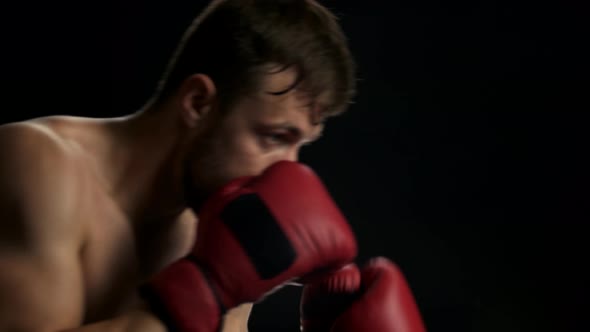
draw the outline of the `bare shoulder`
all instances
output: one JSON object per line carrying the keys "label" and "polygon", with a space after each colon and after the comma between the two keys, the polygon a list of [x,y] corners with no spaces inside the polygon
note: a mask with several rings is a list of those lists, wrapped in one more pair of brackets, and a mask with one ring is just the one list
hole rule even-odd
{"label": "bare shoulder", "polygon": [[[21,221],[52,220],[51,227],[62,225],[73,230],[70,219],[66,214],[72,211],[75,207],[78,188],[76,177],[77,172],[75,163],[66,143],[56,134],[48,128],[38,124],[27,122],[22,122],[0,126],[0,192],[0,212],[7,217],[0,224],[0,228],[5,229],[7,223]],[[41,225],[27,225],[36,227]]]}
{"label": "bare shoulder", "polygon": [[0,165],[0,188],[11,188],[17,186],[30,185],[35,183],[37,188],[44,185],[59,182],[59,187],[65,187],[73,181],[67,181],[73,174],[75,167],[72,156],[65,143],[57,134],[47,127],[33,123],[21,122],[0,126]]}
{"label": "bare shoulder", "polygon": [[32,120],[30,121],[17,122],[1,125],[0,126],[0,146],[3,152],[6,148],[17,147],[21,148],[25,147],[34,148],[36,144],[41,144],[44,146],[59,145],[60,139],[58,135],[48,126],[39,121]]}
{"label": "bare shoulder", "polygon": [[[64,142],[48,128],[31,123],[16,123],[0,127],[0,295],[0,331],[55,331],[80,324],[83,316],[83,284],[79,254],[83,241],[83,235],[81,225],[75,214],[79,186],[76,180],[75,164]],[[22,312],[28,312],[23,317]]]}

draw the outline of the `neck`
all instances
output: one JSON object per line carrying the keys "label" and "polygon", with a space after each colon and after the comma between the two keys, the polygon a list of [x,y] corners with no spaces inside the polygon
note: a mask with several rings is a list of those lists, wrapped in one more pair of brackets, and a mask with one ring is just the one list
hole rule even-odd
{"label": "neck", "polygon": [[107,160],[112,165],[107,181],[110,185],[111,194],[135,225],[133,227],[141,227],[146,223],[151,224],[168,221],[181,213],[186,209],[183,184],[184,159],[187,151],[185,134],[175,117],[164,111],[144,110],[129,116],[113,120],[106,125],[108,138],[110,142]]}

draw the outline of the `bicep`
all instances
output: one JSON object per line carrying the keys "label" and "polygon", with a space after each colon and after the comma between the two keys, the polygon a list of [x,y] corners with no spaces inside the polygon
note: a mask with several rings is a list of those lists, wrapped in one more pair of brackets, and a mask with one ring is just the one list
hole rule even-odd
{"label": "bicep", "polygon": [[71,165],[58,145],[37,132],[19,130],[8,136],[4,130],[0,135],[0,217],[0,331],[54,331],[79,325],[83,314],[83,287],[80,262],[78,257],[81,240],[80,230],[72,216],[76,192],[71,184]]}
{"label": "bicep", "polygon": [[44,252],[27,251],[13,252],[4,249],[0,253],[0,305],[0,331],[55,331],[64,328],[78,326],[81,322],[83,303],[80,269],[77,260],[68,249],[58,247]]}

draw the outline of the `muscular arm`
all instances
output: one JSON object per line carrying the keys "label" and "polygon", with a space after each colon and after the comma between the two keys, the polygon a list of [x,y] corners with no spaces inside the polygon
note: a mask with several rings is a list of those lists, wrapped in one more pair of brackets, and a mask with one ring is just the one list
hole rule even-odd
{"label": "muscular arm", "polygon": [[145,309],[137,309],[128,312],[111,320],[107,320],[71,329],[59,330],[59,332],[167,332],[166,328],[152,313]]}
{"label": "muscular arm", "polygon": [[0,320],[0,331],[35,332],[78,331],[83,332],[100,331],[111,332],[120,331],[131,332],[136,331],[165,332],[163,325],[146,310],[138,309],[111,320],[81,327],[84,313],[84,288],[79,254],[83,244],[83,230],[81,220],[74,220],[73,216],[76,208],[77,183],[76,172],[65,149],[57,139],[41,129],[27,125],[12,125],[7,127],[0,127]]}
{"label": "muscular arm", "polygon": [[[84,243],[83,221],[76,219],[76,201],[80,188],[75,166],[71,161],[66,148],[61,141],[43,128],[25,124],[0,126],[0,331],[29,332],[55,332],[59,331],[80,332],[166,332],[166,327],[144,306],[112,319],[82,326],[84,318],[84,285],[79,255]],[[246,332],[251,304],[246,304],[229,311],[224,320],[224,332]]]}

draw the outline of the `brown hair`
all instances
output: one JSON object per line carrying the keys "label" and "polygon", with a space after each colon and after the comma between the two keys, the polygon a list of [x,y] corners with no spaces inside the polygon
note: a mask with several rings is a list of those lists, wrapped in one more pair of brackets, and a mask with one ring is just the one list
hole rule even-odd
{"label": "brown hair", "polygon": [[206,74],[215,82],[222,106],[228,107],[241,96],[258,88],[262,77],[269,73],[267,64],[280,64],[284,69],[292,67],[297,69],[297,80],[289,89],[272,93],[279,94],[286,93],[297,86],[314,100],[323,118],[345,111],[355,92],[355,66],[344,35],[335,17],[330,11],[313,0],[214,0],[194,21],[185,33],[158,87],[155,101],[161,101],[171,96],[186,78],[195,73]]}

